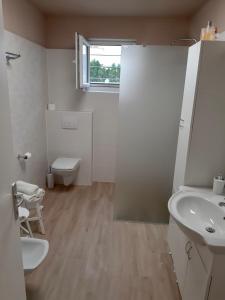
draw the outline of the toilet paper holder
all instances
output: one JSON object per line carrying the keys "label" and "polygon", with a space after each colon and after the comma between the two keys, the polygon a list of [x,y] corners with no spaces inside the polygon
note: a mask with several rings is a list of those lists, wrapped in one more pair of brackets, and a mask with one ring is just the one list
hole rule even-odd
{"label": "toilet paper holder", "polygon": [[30,152],[26,152],[26,153],[22,155],[23,154],[18,154],[17,157],[19,160],[23,159],[24,160],[28,160],[26,159],[31,158],[32,154]]}

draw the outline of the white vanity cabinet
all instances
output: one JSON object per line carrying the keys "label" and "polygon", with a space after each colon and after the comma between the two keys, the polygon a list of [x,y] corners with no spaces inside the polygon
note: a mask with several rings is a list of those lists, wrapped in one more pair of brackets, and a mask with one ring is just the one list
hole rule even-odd
{"label": "white vanity cabinet", "polygon": [[189,253],[187,254],[188,258],[188,262],[186,268],[186,272],[184,284],[183,299],[184,300],[203,300],[208,299],[208,290],[210,282],[210,275],[205,268],[197,249],[194,244],[190,241],[189,242]]}
{"label": "white vanity cabinet", "polygon": [[177,281],[180,291],[183,300],[225,300],[225,255],[219,254],[214,254],[205,246],[196,244],[187,237],[171,217],[170,220],[168,235],[168,241],[173,261],[175,274],[176,272]]}
{"label": "white vanity cabinet", "polygon": [[174,265],[174,269],[176,273],[177,279],[181,294],[185,293],[184,292],[184,285],[186,273],[186,269],[188,261],[188,257],[186,252],[185,247],[188,241],[188,238],[184,235],[175,222],[171,217],[170,222],[168,234],[168,240],[169,246],[172,256]]}
{"label": "white vanity cabinet", "polygon": [[[202,258],[199,253],[199,249],[197,249],[194,243],[188,239],[188,238],[180,229],[173,219],[171,217],[170,222],[168,236],[168,241],[172,256],[174,265],[174,270],[176,274],[177,280],[178,285],[182,296],[182,300],[207,300],[208,287],[210,282],[210,270],[208,270],[204,264],[206,257]],[[212,255],[208,254],[207,261],[208,265],[212,259]]]}
{"label": "white vanity cabinet", "polygon": [[225,138],[224,138],[225,126],[225,42],[221,41],[202,41],[189,48],[183,99],[182,110],[181,114],[175,168],[173,189],[176,191],[180,185],[199,186],[211,186],[213,177],[218,174],[225,175]]}

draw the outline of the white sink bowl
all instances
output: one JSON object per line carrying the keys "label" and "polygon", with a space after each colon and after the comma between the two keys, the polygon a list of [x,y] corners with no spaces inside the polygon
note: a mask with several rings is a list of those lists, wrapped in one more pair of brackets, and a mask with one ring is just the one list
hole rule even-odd
{"label": "white sink bowl", "polygon": [[30,272],[37,268],[43,261],[47,255],[49,247],[49,245],[48,241],[34,238],[25,237],[21,237],[22,248],[22,252],[23,266],[25,272]]}
{"label": "white sink bowl", "polygon": [[217,253],[225,253],[225,208],[219,206],[219,202],[225,201],[223,197],[214,196],[207,196],[206,194],[199,192],[193,192],[183,191],[175,194],[171,197],[168,204],[169,212],[183,232],[192,240],[197,243],[199,243],[208,246],[211,251]]}

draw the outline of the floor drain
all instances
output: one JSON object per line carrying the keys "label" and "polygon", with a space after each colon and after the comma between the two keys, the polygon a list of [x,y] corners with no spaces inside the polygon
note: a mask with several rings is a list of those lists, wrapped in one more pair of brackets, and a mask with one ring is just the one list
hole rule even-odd
{"label": "floor drain", "polygon": [[207,232],[212,233],[216,232],[215,231],[215,229],[211,227],[207,227],[205,228]]}

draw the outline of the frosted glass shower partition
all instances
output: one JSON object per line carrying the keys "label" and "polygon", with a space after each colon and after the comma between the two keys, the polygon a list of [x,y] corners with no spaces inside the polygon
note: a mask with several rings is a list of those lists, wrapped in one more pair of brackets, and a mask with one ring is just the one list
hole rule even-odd
{"label": "frosted glass shower partition", "polygon": [[115,198],[114,217],[117,219],[134,220],[156,222],[164,222],[168,221],[168,216],[167,203],[172,191],[173,176],[179,125],[179,120],[181,109],[184,85],[187,56],[187,47],[155,46],[123,46],[122,53],[121,76],[119,110],[119,137],[117,158],[117,172]]}

